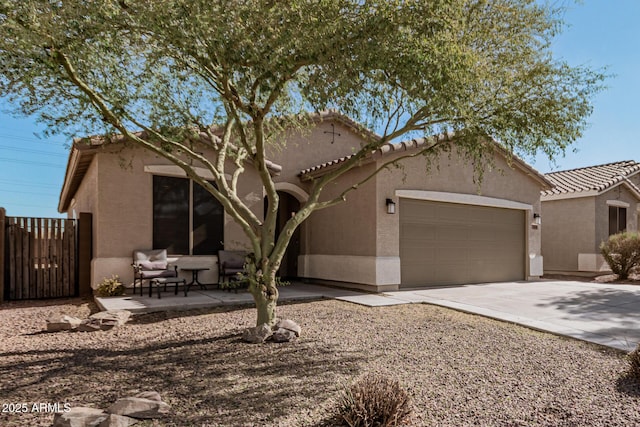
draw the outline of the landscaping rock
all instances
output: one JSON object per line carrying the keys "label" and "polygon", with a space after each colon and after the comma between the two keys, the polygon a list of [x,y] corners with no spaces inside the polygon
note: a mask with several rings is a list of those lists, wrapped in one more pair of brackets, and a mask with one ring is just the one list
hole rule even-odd
{"label": "landscaping rock", "polygon": [[142,392],[136,395],[135,397],[141,398],[158,401],[162,401],[161,397],[159,393],[154,391],[145,391],[147,392]]}
{"label": "landscaping rock", "polygon": [[82,321],[81,319],[71,316],[65,315],[60,316],[55,316],[50,318],[46,320],[47,324],[47,331],[52,332],[62,331],[75,329]]}
{"label": "landscaping rock", "polygon": [[76,329],[77,331],[82,332],[92,332],[101,330],[101,325],[99,320],[89,319],[84,319]]}
{"label": "landscaping rock", "polygon": [[70,330],[75,330],[83,332],[90,332],[102,330],[109,330],[115,327],[124,325],[130,319],[131,312],[127,310],[111,310],[97,313],[96,313],[83,320],[72,316],[58,316],[52,317],[47,320],[47,330],[51,332]]}
{"label": "landscaping rock", "polygon": [[274,333],[269,326],[265,323],[255,327],[246,329],[243,331],[242,340],[251,343],[262,343]]}
{"label": "landscaping rock", "polygon": [[108,413],[122,415],[139,419],[159,418],[168,413],[170,409],[169,405],[162,401],[155,400],[137,397],[126,397],[128,398],[119,399],[107,409]]}
{"label": "landscaping rock", "polygon": [[299,337],[301,333],[301,327],[295,322],[291,320],[287,319],[283,319],[279,321],[278,321],[274,328],[274,330],[281,329],[286,329],[294,332],[297,338],[298,337]]}
{"label": "landscaping rock", "polygon": [[125,324],[129,319],[131,315],[131,312],[127,310],[110,310],[96,313],[88,317],[91,319],[95,319],[99,320],[104,324],[111,324],[115,323],[116,326],[121,326]]}
{"label": "landscaping rock", "polygon": [[103,426],[103,422],[109,418],[109,414],[99,409],[87,407],[72,407],[69,412],[57,413],[54,416],[52,427],[92,427]]}
{"label": "landscaping rock", "polygon": [[101,423],[98,427],[128,427],[132,425],[137,423],[139,420],[130,417],[114,414],[108,414],[108,418]]}
{"label": "landscaping rock", "polygon": [[281,343],[284,342],[289,342],[296,339],[297,337],[296,333],[293,331],[288,329],[282,328],[280,328],[275,331],[271,337],[271,339],[275,342]]}

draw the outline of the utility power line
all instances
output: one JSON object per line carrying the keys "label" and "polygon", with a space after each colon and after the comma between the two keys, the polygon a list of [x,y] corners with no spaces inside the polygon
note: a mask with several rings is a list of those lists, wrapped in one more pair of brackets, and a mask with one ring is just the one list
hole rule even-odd
{"label": "utility power line", "polygon": [[60,188],[60,185],[51,184],[31,183],[26,183],[22,181],[0,179],[0,185],[12,185],[19,186],[34,187],[41,188],[45,187],[54,188]]}
{"label": "utility power line", "polygon": [[19,140],[27,142],[33,142],[41,144],[47,144],[57,146],[63,146],[67,143],[61,141],[47,140],[36,138],[31,138],[23,136],[13,135],[0,133],[0,138],[5,138]]}
{"label": "utility power line", "polygon": [[68,156],[62,153],[58,153],[51,151],[31,149],[19,147],[14,147],[6,145],[0,144],[0,150],[11,150],[11,151],[28,153],[37,154],[43,154],[49,156],[56,156],[65,158]]}
{"label": "utility power line", "polygon": [[35,195],[44,196],[57,197],[57,194],[53,193],[42,193],[36,192],[20,191],[10,190],[0,189],[0,193],[13,193],[20,194]]}
{"label": "utility power line", "polygon": [[0,157],[0,161],[3,161],[15,163],[31,165],[40,166],[59,168],[64,168],[64,165],[58,164],[49,163],[32,161],[17,159],[8,158],[4,158]]}

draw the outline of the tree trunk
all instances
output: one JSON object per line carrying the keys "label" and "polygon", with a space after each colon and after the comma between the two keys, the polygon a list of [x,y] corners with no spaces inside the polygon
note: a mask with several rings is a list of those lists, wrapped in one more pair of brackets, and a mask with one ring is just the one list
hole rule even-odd
{"label": "tree trunk", "polygon": [[249,290],[253,297],[257,308],[257,315],[256,326],[266,323],[267,325],[272,326],[276,324],[276,310],[279,293],[276,284],[275,272],[268,275],[263,275],[258,272],[255,265],[248,264],[248,268]]}
{"label": "tree trunk", "polygon": [[276,313],[277,299],[273,299],[267,298],[264,294],[260,293],[257,297],[254,293],[254,299],[256,304],[257,312],[257,317],[256,326],[266,323],[267,325],[271,326],[275,325],[276,321]]}

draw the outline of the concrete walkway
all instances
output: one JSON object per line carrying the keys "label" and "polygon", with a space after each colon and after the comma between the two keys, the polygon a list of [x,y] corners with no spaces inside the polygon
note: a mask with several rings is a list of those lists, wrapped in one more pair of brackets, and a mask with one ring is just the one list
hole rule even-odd
{"label": "concrete walkway", "polygon": [[[415,289],[373,294],[307,284],[296,284],[280,288],[280,301],[300,301],[327,298],[331,298],[374,307],[412,303],[428,303],[519,324],[532,328],[599,344],[627,351],[634,349],[640,341],[640,286],[628,285],[612,285],[567,281],[539,281],[535,282],[515,282]],[[163,293],[162,298],[133,296],[102,298],[95,298],[102,310],[121,308],[136,312],[191,309],[224,305],[253,304],[252,296],[246,292],[232,293],[216,290],[192,290],[186,298],[180,292],[176,297],[170,292]]]}

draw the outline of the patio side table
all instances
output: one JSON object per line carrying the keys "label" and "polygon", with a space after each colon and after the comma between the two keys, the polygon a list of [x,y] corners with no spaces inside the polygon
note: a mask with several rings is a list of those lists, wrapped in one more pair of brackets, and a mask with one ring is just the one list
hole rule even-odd
{"label": "patio side table", "polygon": [[194,284],[196,284],[200,286],[200,288],[206,290],[206,285],[202,283],[198,280],[198,276],[200,271],[210,270],[210,268],[198,267],[181,267],[180,269],[184,271],[191,271],[192,275],[192,277],[191,282],[187,283],[187,287],[189,287],[189,288]]}

